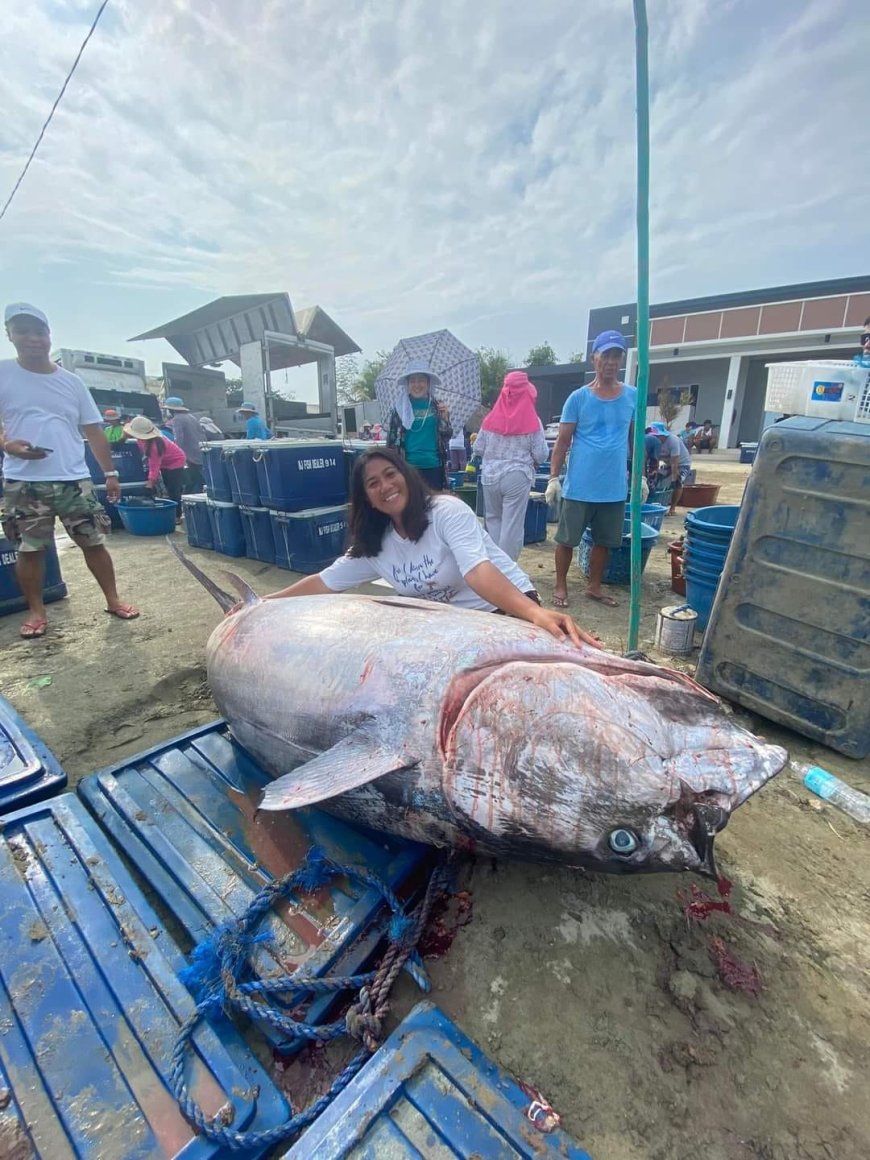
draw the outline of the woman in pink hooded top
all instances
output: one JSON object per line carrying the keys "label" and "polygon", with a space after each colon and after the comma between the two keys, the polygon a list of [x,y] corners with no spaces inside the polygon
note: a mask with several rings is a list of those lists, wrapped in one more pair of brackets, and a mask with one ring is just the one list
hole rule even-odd
{"label": "woman in pink hooded top", "polygon": [[536,389],[524,371],[511,371],[505,376],[500,394],[492,410],[484,420],[474,446],[474,454],[482,458],[481,480],[484,488],[485,520],[486,530],[499,547],[513,560],[517,560],[523,545],[525,515],[537,465],[546,461],[549,453],[541,421],[535,409]]}
{"label": "woman in pink hooded top", "polygon": [[161,477],[168,497],[176,503],[176,523],[182,520],[181,500],[186,463],[185,453],[174,441],[161,435],[160,431],[146,416],[136,416],[123,429],[128,438],[136,439],[139,449],[145,457],[147,469],[146,487],[153,491],[157,488],[158,477]]}

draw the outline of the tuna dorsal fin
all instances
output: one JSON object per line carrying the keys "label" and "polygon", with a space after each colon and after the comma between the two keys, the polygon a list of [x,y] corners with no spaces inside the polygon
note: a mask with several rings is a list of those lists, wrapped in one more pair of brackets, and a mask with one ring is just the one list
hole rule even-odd
{"label": "tuna dorsal fin", "polygon": [[167,542],[172,551],[187,569],[214,598],[226,613],[239,602],[236,598],[223,590],[216,584],[191,561],[170,537],[167,537]]}
{"label": "tuna dorsal fin", "polygon": [[259,602],[260,598],[250,585],[238,575],[225,569],[222,574],[232,585],[242,598],[244,604],[251,604]]}
{"label": "tuna dorsal fin", "polygon": [[287,810],[312,805],[359,787],[388,773],[415,765],[417,758],[398,752],[374,738],[370,726],[362,726],[328,750],[272,782],[266,787],[259,808],[272,811]]}

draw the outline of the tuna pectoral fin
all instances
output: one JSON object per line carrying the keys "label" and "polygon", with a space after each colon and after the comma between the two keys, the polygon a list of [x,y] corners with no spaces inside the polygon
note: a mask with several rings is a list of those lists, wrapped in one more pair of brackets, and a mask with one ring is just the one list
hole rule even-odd
{"label": "tuna pectoral fin", "polygon": [[312,805],[354,789],[391,772],[416,765],[415,758],[388,748],[374,739],[366,728],[361,728],[325,752],[277,779],[266,787],[259,809],[279,811]]}

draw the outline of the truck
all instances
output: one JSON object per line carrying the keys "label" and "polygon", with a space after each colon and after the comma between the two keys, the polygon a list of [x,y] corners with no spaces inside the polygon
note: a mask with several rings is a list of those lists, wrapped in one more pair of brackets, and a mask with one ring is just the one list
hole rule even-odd
{"label": "truck", "polygon": [[51,354],[52,361],[81,378],[90,391],[99,409],[116,408],[124,415],[143,414],[158,423],[162,417],[158,398],[146,388],[146,371],[144,361],[134,358],[68,348],[61,348]]}

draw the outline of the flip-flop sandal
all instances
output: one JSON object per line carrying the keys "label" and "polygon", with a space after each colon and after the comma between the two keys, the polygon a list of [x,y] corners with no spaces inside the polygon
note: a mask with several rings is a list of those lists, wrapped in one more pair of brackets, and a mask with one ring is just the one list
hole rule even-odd
{"label": "flip-flop sandal", "polygon": [[594,594],[587,591],[585,594],[586,598],[602,604],[608,607],[619,607],[619,602],[618,601],[606,594]]}
{"label": "flip-flop sandal", "polygon": [[22,639],[35,639],[43,637],[46,633],[48,623],[46,619],[37,618],[32,620],[25,621],[20,627],[19,634]]}
{"label": "flip-flop sandal", "polygon": [[552,599],[553,607],[557,609],[567,609],[569,606],[569,601],[567,597],[554,596]]}
{"label": "flip-flop sandal", "polygon": [[119,605],[115,608],[106,608],[104,612],[124,621],[136,619],[140,616],[140,612],[132,606],[126,605]]}

